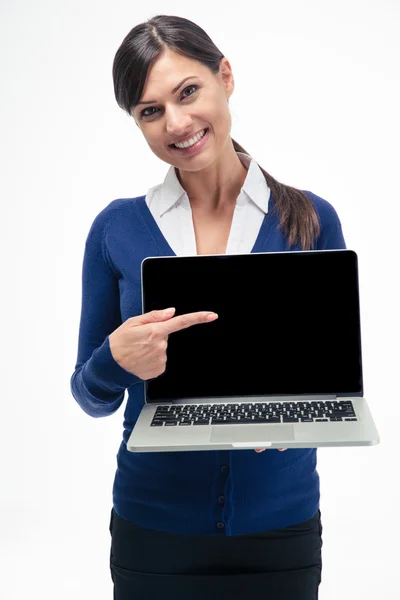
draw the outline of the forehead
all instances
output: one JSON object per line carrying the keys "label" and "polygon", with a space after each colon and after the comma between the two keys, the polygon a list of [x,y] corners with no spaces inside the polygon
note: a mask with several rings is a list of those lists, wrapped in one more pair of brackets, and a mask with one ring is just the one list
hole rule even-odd
{"label": "forehead", "polygon": [[204,80],[212,75],[211,71],[204,65],[197,61],[181,55],[167,49],[153,64],[149,69],[145,86],[143,91],[142,98],[147,99],[147,94],[161,94],[170,93],[172,88],[179,83],[180,80],[190,76],[199,77]]}

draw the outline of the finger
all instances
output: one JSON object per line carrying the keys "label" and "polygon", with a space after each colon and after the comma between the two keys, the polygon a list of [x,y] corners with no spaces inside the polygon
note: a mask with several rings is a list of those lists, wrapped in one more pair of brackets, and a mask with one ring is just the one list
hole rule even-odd
{"label": "finger", "polygon": [[171,309],[159,310],[154,310],[144,314],[133,317],[130,320],[133,326],[138,326],[153,323],[166,321],[172,317],[175,311],[175,308],[169,308]]}
{"label": "finger", "polygon": [[199,312],[189,313],[175,317],[166,322],[160,324],[160,328],[163,335],[168,335],[172,333],[189,327],[198,324],[210,322],[218,318],[218,314],[208,311],[201,311]]}
{"label": "finger", "polygon": [[[254,450],[258,453],[262,452],[266,450],[266,448],[261,448],[263,449],[256,449]],[[278,448],[278,450],[282,452],[283,451],[287,450],[287,448]]]}

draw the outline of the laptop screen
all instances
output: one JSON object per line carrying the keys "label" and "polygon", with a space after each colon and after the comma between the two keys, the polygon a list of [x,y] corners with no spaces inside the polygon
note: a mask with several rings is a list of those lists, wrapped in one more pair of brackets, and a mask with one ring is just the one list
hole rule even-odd
{"label": "laptop screen", "polygon": [[353,250],[323,251],[158,257],[145,259],[142,264],[142,291],[143,313],[175,306],[177,315],[199,311],[215,311],[220,317],[214,322],[196,325],[169,335],[166,371],[158,377],[145,383],[147,402],[161,402],[175,399],[240,396],[332,395],[359,396],[363,394],[357,256]]}

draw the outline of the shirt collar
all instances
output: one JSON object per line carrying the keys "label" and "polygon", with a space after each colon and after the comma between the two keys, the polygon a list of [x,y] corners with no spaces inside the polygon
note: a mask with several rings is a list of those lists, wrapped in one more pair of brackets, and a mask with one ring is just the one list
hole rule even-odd
{"label": "shirt collar", "polygon": [[[242,205],[250,200],[254,202],[265,214],[268,213],[268,204],[270,196],[270,190],[265,179],[264,175],[256,161],[249,155],[241,152],[237,152],[238,157],[247,170],[247,175],[237,200],[237,203]],[[176,174],[175,167],[171,166],[168,171],[160,190],[161,195],[160,210],[160,217],[172,208],[179,203],[185,208],[190,209],[189,199]]]}

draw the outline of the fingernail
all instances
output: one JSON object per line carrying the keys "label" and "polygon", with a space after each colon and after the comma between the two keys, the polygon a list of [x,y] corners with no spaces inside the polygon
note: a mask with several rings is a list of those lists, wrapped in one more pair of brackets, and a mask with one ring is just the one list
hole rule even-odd
{"label": "fingernail", "polygon": [[206,321],[212,321],[219,317],[218,316],[216,313],[210,313],[207,317]]}

